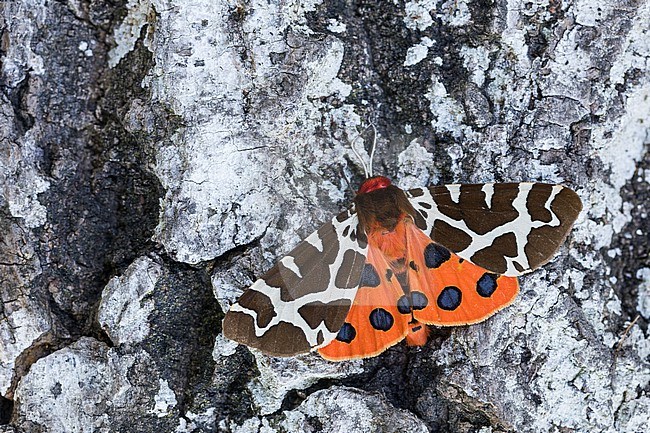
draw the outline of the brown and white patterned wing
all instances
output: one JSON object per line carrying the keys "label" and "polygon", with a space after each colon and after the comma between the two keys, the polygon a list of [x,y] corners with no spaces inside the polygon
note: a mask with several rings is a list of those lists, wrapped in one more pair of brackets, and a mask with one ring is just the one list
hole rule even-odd
{"label": "brown and white patterned wing", "polygon": [[498,183],[492,184],[451,185],[409,190],[407,194],[412,205],[425,219],[425,231],[436,242],[446,247],[462,258],[495,273],[511,276],[518,276],[534,270],[550,260],[563,242],[582,208],[581,201],[575,192],[563,186],[538,183]]}
{"label": "brown and white patterned wing", "polygon": [[344,212],[309,236],[252,285],[229,310],[223,321],[223,332],[226,337],[275,356],[289,356],[306,352],[326,344],[333,340],[343,324],[357,291],[365,261],[367,249],[367,240],[364,233],[358,233],[358,216],[351,210]]}

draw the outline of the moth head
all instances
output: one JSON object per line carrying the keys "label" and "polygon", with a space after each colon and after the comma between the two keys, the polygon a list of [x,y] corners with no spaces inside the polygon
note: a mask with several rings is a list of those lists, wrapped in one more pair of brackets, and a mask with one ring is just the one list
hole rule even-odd
{"label": "moth head", "polygon": [[358,195],[368,193],[376,190],[385,188],[391,185],[391,181],[387,178],[382,176],[374,176],[376,177],[371,177],[365,180],[361,185],[357,193]]}

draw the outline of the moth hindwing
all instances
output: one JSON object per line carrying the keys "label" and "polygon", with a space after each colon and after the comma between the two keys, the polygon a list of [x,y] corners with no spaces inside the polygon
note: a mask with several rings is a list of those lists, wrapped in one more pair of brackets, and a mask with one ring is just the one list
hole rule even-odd
{"label": "moth hindwing", "polygon": [[450,185],[410,190],[406,193],[412,205],[424,218],[422,229],[436,242],[444,246],[461,257],[492,272],[509,276],[517,276],[530,272],[550,260],[563,242],[582,208],[581,201],[576,193],[564,186],[539,183],[489,183],[468,185]]}
{"label": "moth hindwing", "polygon": [[335,338],[344,321],[356,294],[366,258],[367,240],[364,233],[359,233],[357,214],[352,209],[342,213],[313,233],[300,243],[251,286],[230,309],[223,320],[223,332],[226,337],[275,356],[289,356],[306,352],[326,344]]}

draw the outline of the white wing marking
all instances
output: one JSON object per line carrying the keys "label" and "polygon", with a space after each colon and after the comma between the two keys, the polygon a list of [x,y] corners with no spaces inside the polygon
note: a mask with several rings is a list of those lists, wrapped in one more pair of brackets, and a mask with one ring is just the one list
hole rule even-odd
{"label": "white wing marking", "polygon": [[491,184],[487,184],[483,185],[482,190],[484,192],[485,196],[485,201],[488,208],[492,208],[492,197],[494,193],[494,184],[489,183]]}
{"label": "white wing marking", "polygon": [[448,185],[447,188],[450,194],[450,199],[451,197],[452,202],[458,204],[460,200],[460,185]]}
{"label": "white wing marking", "polygon": [[308,236],[305,240],[307,242],[316,248],[319,252],[323,253],[323,244],[317,232],[314,232]]}
{"label": "white wing marking", "polygon": [[294,257],[290,256],[284,256],[280,261],[285,267],[293,272],[300,278],[303,278],[299,268],[295,263]]}

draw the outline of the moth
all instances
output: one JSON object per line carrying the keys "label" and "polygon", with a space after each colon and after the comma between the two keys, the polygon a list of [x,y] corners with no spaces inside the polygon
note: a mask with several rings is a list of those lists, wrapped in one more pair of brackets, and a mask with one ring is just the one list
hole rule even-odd
{"label": "moth", "polygon": [[326,359],[336,361],[375,356],[404,339],[411,345],[425,345],[428,335],[427,325],[454,326],[479,323],[512,303],[519,291],[517,276],[530,272],[549,261],[562,244],[582,208],[578,194],[565,186],[539,183],[494,183],[438,186],[405,190],[398,188],[385,176],[368,177],[360,186],[352,206],[310,235],[259,279],[233,304],[223,320],[223,331],[226,337],[274,356],[289,356],[316,350]]}

